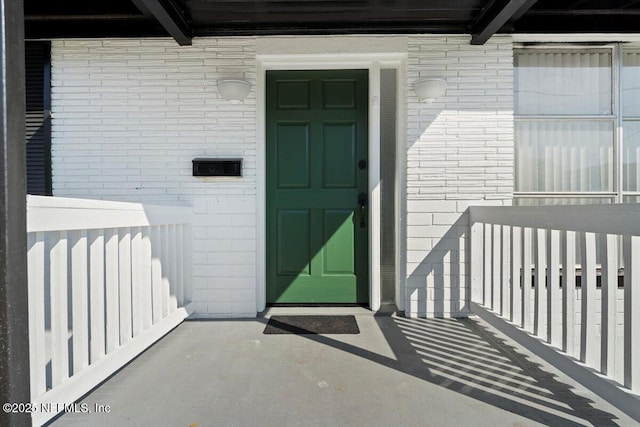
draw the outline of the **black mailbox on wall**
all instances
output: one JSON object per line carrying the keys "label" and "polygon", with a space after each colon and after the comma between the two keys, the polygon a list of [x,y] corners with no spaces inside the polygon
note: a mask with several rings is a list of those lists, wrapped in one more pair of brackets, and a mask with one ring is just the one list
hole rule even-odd
{"label": "black mailbox on wall", "polygon": [[210,177],[214,176],[219,177],[242,177],[242,159],[223,159],[201,158],[197,158],[192,160],[193,166],[193,176],[202,177]]}

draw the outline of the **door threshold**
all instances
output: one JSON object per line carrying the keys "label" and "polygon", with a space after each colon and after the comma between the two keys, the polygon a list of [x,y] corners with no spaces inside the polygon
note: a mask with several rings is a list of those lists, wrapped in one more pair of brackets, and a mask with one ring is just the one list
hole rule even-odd
{"label": "door threshold", "polygon": [[369,304],[363,303],[268,303],[266,307],[360,307],[367,308]]}
{"label": "door threshold", "polygon": [[376,313],[367,306],[358,304],[303,304],[276,304],[268,305],[264,311],[257,315],[268,318],[273,315],[373,315]]}

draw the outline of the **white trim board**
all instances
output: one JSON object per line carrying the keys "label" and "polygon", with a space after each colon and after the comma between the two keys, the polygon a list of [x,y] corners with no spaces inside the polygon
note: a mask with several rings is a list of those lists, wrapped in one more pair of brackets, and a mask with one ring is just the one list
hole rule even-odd
{"label": "white trim board", "polygon": [[563,34],[545,34],[523,33],[521,34],[512,34],[512,39],[514,43],[522,43],[529,42],[533,43],[538,42],[542,43],[546,42],[551,43],[573,43],[596,42],[600,43],[605,42],[640,42],[640,34],[618,33],[601,33]]}
{"label": "white trim board", "polygon": [[[266,171],[266,70],[337,69],[369,69],[369,207],[369,276],[370,285],[369,305],[374,312],[380,308],[381,291],[380,262],[381,241],[380,230],[381,207],[380,202],[380,109],[379,105],[380,91],[380,67],[397,68],[399,78],[405,74],[407,55],[402,53],[346,54],[325,53],[319,54],[284,55],[257,55],[256,101],[257,105],[257,154],[256,169],[257,177],[265,177]],[[256,308],[259,313],[266,309],[266,184],[265,179],[258,179],[256,193],[257,213]],[[405,95],[399,84],[398,91],[398,120],[402,118],[401,107]],[[401,251],[397,250],[397,266],[402,266]],[[399,220],[403,215],[400,211],[397,217],[396,230],[400,231]],[[398,293],[398,288],[404,284],[404,280],[397,284],[397,294],[404,295],[403,288]],[[405,123],[398,121],[398,129],[403,128]],[[398,145],[404,146],[403,139],[398,138]],[[403,160],[406,153],[403,149]]]}

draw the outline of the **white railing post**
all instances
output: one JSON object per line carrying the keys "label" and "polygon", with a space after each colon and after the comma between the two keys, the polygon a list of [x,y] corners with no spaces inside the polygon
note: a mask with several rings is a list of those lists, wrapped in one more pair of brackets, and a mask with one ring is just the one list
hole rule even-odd
{"label": "white railing post", "polygon": [[177,261],[178,257],[174,253],[177,247],[176,236],[176,227],[173,223],[167,226],[168,249],[171,251],[168,255],[166,261],[169,267],[167,275],[169,279],[169,302],[168,300],[169,313],[173,312],[178,308],[177,291],[177,279],[178,275],[177,273],[178,265]]}
{"label": "white railing post", "polygon": [[523,319],[522,326],[526,331],[531,332],[533,331],[532,324],[532,315],[531,310],[532,302],[531,300],[532,288],[532,232],[531,228],[523,228],[522,249],[522,315]]}
{"label": "white railing post", "polygon": [[562,269],[563,303],[562,309],[563,327],[562,348],[568,355],[576,356],[575,345],[575,313],[574,308],[575,304],[576,274],[576,264],[575,260],[576,254],[576,234],[572,231],[564,231],[562,236],[563,250],[563,271]]}
{"label": "white railing post", "polygon": [[28,274],[29,322],[30,332],[29,336],[30,346],[30,366],[31,394],[34,398],[46,392],[46,384],[45,367],[46,363],[45,316],[45,246],[44,232],[32,233],[28,236]]}
{"label": "white railing post", "polygon": [[139,286],[140,294],[140,299],[142,303],[140,310],[141,314],[143,331],[148,328],[153,324],[153,313],[152,278],[152,246],[150,232],[150,227],[146,227],[141,231],[140,254],[139,260],[140,264],[140,271],[141,273]]}
{"label": "white railing post", "polygon": [[501,297],[502,293],[501,289],[502,281],[501,275],[502,271],[501,264],[502,257],[501,252],[502,232],[500,225],[493,225],[491,234],[492,242],[491,267],[492,274],[491,279],[491,304],[493,311],[500,313],[501,311]]}
{"label": "white railing post", "polygon": [[161,317],[164,318],[170,313],[170,270],[171,268],[169,260],[169,225],[160,225],[160,238],[159,242],[160,246],[160,256],[162,268],[161,291]]}
{"label": "white railing post", "polygon": [[132,283],[131,296],[132,318],[132,336],[135,337],[144,329],[143,320],[144,301],[142,293],[145,273],[144,269],[144,265],[142,254],[142,233],[139,227],[131,228],[131,271]]}
{"label": "white railing post", "polygon": [[184,273],[184,225],[176,225],[176,255],[175,294],[177,306],[183,306],[184,302],[184,284],[185,280]]}
{"label": "white railing post", "polygon": [[131,323],[132,309],[131,305],[132,291],[132,278],[131,274],[132,270],[131,263],[131,236],[129,228],[122,228],[119,232],[120,236],[119,241],[118,273],[119,277],[118,281],[119,285],[119,333],[121,345],[129,341],[132,336],[132,327]]}
{"label": "white railing post", "polygon": [[547,341],[552,345],[560,348],[562,344],[562,336],[560,324],[560,305],[562,296],[560,286],[560,232],[557,230],[549,230],[547,241],[547,274],[546,278],[547,284]]}
{"label": "white railing post", "polygon": [[596,367],[595,361],[597,356],[596,323],[596,270],[595,237],[594,233],[583,232],[580,237],[581,245],[581,331],[580,354],[580,360],[589,366]]}
{"label": "white railing post", "polygon": [[493,291],[492,280],[492,268],[493,264],[492,260],[493,250],[493,245],[492,224],[483,224],[484,232],[484,255],[483,268],[484,272],[483,289],[483,304],[493,310],[492,304],[493,302],[492,289]]}
{"label": "white railing post", "polygon": [[50,251],[50,287],[52,359],[52,385],[55,386],[61,383],[67,379],[69,375],[68,336],[68,257],[68,240],[66,231],[56,233],[56,239]]}
{"label": "white railing post", "polygon": [[501,297],[501,302],[500,313],[502,317],[511,318],[511,302],[510,298],[511,294],[510,263],[511,249],[510,245],[511,239],[510,227],[506,226],[502,226],[502,255],[501,266],[502,270],[501,275],[502,280],[501,285],[502,292]]}
{"label": "white railing post", "polygon": [[511,268],[510,281],[511,295],[510,294],[511,315],[510,320],[515,323],[523,325],[522,310],[521,265],[521,253],[522,245],[521,241],[522,233],[522,228],[514,226],[511,231]]}
{"label": "white railing post", "polygon": [[161,227],[155,226],[150,228],[150,238],[152,249],[152,260],[151,264],[152,284],[152,324],[158,323],[162,317],[162,272],[161,235]]}
{"label": "white railing post", "polygon": [[89,365],[89,314],[87,302],[88,300],[88,249],[87,234],[86,230],[72,232],[71,264],[72,308],[73,353],[73,374],[81,371]]}
{"label": "white railing post", "polygon": [[604,374],[613,376],[615,372],[615,350],[617,315],[616,310],[616,297],[618,285],[618,273],[616,249],[618,245],[617,236],[602,233],[600,237],[601,269],[602,307],[601,340],[601,370]]}
{"label": "white railing post", "polygon": [[640,269],[638,265],[640,262],[640,236],[625,236],[623,241],[624,243],[624,285],[624,385],[635,392],[640,392]]}
{"label": "white railing post", "polygon": [[538,228],[535,233],[535,274],[534,287],[535,291],[534,314],[534,334],[544,339],[547,331],[544,327],[543,322],[546,318],[543,314],[543,308],[546,308],[546,289],[545,285],[546,271],[545,260],[546,238],[546,229]]}
{"label": "white railing post", "polygon": [[90,362],[95,363],[106,354],[105,339],[105,245],[104,230],[96,230],[91,233],[91,241],[89,250],[90,264],[90,306],[91,328]]}
{"label": "white railing post", "polygon": [[105,230],[105,305],[106,309],[105,318],[105,327],[106,353],[110,353],[116,349],[120,344],[119,335],[119,325],[118,290],[119,286],[118,261],[119,237],[117,229]]}
{"label": "white railing post", "polygon": [[483,281],[484,275],[483,277],[484,251],[483,253],[484,243],[483,239],[484,231],[484,226],[482,223],[472,222],[471,225],[470,240],[471,252],[470,256],[471,292],[472,301],[478,303],[483,303]]}
{"label": "white railing post", "polygon": [[191,221],[184,225],[184,236],[183,249],[184,253],[183,264],[183,298],[185,302],[185,305],[192,302],[193,278],[193,274],[192,270],[193,266],[193,243],[192,224]]}

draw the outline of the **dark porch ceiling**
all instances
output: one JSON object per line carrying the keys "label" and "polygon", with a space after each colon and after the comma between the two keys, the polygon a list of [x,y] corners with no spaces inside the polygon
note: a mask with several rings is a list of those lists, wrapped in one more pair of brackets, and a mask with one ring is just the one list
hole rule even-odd
{"label": "dark porch ceiling", "polygon": [[465,33],[474,35],[474,43],[480,44],[497,32],[567,33],[586,32],[640,32],[640,0],[194,0],[25,0],[25,30],[27,38],[158,36],[172,35],[180,44],[189,44],[191,37],[206,36],[301,34],[434,33]]}

